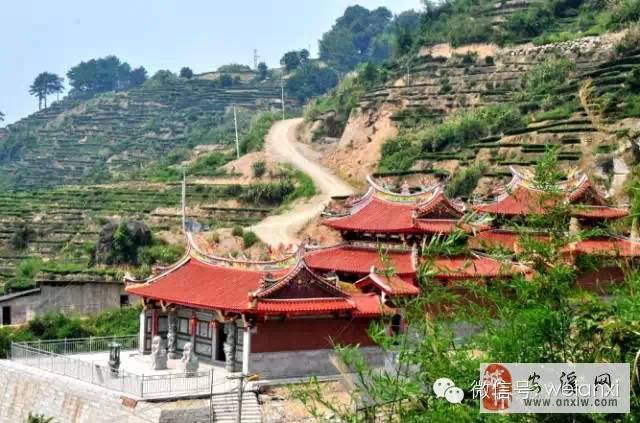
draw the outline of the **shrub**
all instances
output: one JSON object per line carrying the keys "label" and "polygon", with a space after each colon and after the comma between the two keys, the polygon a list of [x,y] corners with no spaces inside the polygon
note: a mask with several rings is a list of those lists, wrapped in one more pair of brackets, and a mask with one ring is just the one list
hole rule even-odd
{"label": "shrub", "polygon": [[261,178],[266,172],[266,165],[265,161],[261,160],[257,161],[252,164],[252,172],[254,177],[257,178]]}
{"label": "shrub", "polygon": [[495,63],[493,56],[486,56],[485,59],[485,64],[488,66],[493,66]]}
{"label": "shrub", "polygon": [[575,68],[575,63],[565,58],[559,59],[549,59],[542,63],[537,65],[526,74],[523,80],[523,99],[531,99],[537,96],[550,96],[553,90],[565,82]]}
{"label": "shrub", "polygon": [[259,239],[255,233],[251,231],[246,231],[242,236],[243,240],[243,244],[245,248],[249,248],[259,241]]}
{"label": "shrub", "polygon": [[276,114],[272,113],[263,113],[259,115],[252,121],[250,130],[245,134],[242,137],[240,141],[240,152],[243,154],[254,151],[258,151],[262,150],[265,138],[270,129],[276,121]]}
{"label": "shrub", "polygon": [[219,168],[230,161],[230,157],[222,153],[214,152],[199,157],[194,163],[189,166],[189,174],[203,176],[213,176],[225,173],[219,169]]}
{"label": "shrub", "polygon": [[244,232],[244,229],[239,225],[235,225],[232,230],[232,235],[235,236],[243,236]]}
{"label": "shrub", "polygon": [[139,260],[141,264],[151,266],[158,263],[166,265],[177,262],[184,253],[184,249],[178,245],[169,245],[155,244],[157,245],[147,246],[142,249],[139,255]]}
{"label": "shrub", "polygon": [[16,228],[11,238],[11,244],[13,248],[19,251],[25,250],[35,235],[35,233],[28,225],[24,223],[20,223]]}
{"label": "shrub", "polygon": [[634,51],[640,49],[640,25],[634,25],[628,29],[623,38],[616,44],[615,48],[618,55],[622,55],[628,52]]}
{"label": "shrub", "polygon": [[243,191],[238,198],[245,203],[265,205],[278,205],[285,201],[285,200],[296,188],[290,177],[284,177],[277,181],[266,183],[255,183],[244,187]]}
{"label": "shrub", "polygon": [[483,166],[479,165],[473,165],[460,172],[457,172],[446,187],[446,194],[451,198],[459,197],[461,196],[466,197],[471,194],[476,187],[479,180],[483,173]]}

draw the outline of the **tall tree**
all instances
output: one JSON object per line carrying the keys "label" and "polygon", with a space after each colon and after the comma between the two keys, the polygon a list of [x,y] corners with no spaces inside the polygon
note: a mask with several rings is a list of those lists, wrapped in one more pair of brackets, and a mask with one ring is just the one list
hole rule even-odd
{"label": "tall tree", "polygon": [[191,68],[187,67],[182,67],[184,68],[181,68],[179,75],[181,78],[190,79],[193,77],[193,72]]}
{"label": "tall tree", "polygon": [[41,72],[34,80],[29,90],[30,94],[38,98],[39,102],[39,111],[42,107],[42,103],[44,102],[44,107],[47,108],[47,96],[53,94],[61,93],[64,89],[63,83],[64,79],[55,74],[47,72]]}
{"label": "tall tree", "polygon": [[337,19],[331,30],[325,33],[320,41],[320,58],[343,71],[352,70],[357,64],[370,60],[375,38],[387,29],[392,19],[392,14],[388,9],[381,7],[371,11],[361,6],[355,6],[347,7],[343,16]]}
{"label": "tall tree", "polygon": [[258,80],[263,81],[267,78],[268,74],[268,67],[266,63],[261,61],[258,65]]}
{"label": "tall tree", "polygon": [[97,93],[127,89],[142,84],[147,78],[147,73],[143,66],[132,70],[131,66],[127,63],[122,61],[117,57],[112,55],[102,58],[84,61],[70,69],[67,74],[70,85],[73,89],[72,94],[82,93],[93,94]]}

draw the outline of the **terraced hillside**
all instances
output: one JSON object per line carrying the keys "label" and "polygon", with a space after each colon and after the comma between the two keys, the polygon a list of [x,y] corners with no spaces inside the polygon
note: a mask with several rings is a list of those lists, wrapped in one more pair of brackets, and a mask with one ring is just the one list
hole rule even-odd
{"label": "terraced hillside", "polygon": [[[483,168],[474,195],[486,195],[510,175],[509,166],[533,166],[549,147],[557,148],[560,166],[586,168],[614,194],[620,194],[634,157],[634,142],[639,114],[636,79],[640,73],[640,52],[635,48],[621,48],[625,34],[613,33],[600,37],[588,37],[572,41],[535,47],[530,45],[503,49],[493,45],[468,46],[457,49],[439,46],[424,47],[419,54],[402,65],[396,62],[385,68],[390,75],[385,82],[368,88],[359,97],[359,107],[353,109],[341,138],[337,142],[327,138],[322,145],[336,143],[329,154],[339,159],[327,162],[345,175],[354,164],[347,159],[358,151],[358,164],[367,166],[379,176],[416,176],[416,181],[426,174],[448,174],[453,176],[474,165]],[[434,56],[430,53],[447,51],[448,56]],[[381,142],[378,133],[392,134]],[[557,81],[543,81],[556,74]],[[389,126],[396,127],[397,136],[391,133]],[[367,148],[371,152],[366,156],[359,153]],[[486,120],[498,122],[494,129]],[[484,117],[482,110],[494,115]],[[315,120],[316,127],[322,122]]]}
{"label": "terraced hillside", "polygon": [[[173,231],[179,240],[181,190],[180,186],[164,184],[138,184],[124,183],[115,185],[81,186],[68,186],[44,190],[0,193],[0,283],[14,275],[17,264],[27,257],[35,256],[51,259],[63,259],[66,265],[76,263],[81,268],[87,268],[91,249],[95,244],[102,226],[110,219],[121,217],[144,220],[156,234],[166,231]],[[200,223],[214,226],[232,226],[236,224],[248,226],[262,219],[272,211],[271,207],[258,204],[241,204],[237,206],[220,207],[215,204],[237,198],[245,188],[239,185],[190,185],[188,189],[188,214]],[[27,247],[18,251],[13,245],[17,227],[27,234]]]}
{"label": "terraced hillside", "polygon": [[159,81],[153,78],[140,87],[124,92],[104,94],[89,100],[65,99],[6,128],[5,134],[0,139],[0,186],[27,189],[58,185],[91,182],[102,183],[116,177],[123,177],[151,163],[177,147],[193,147],[198,144],[230,143],[234,140],[231,130],[224,132],[215,129],[225,123],[231,129],[229,109],[232,105],[251,111],[269,110],[280,105],[280,89],[270,84],[253,85],[247,84],[221,89],[211,81],[195,79],[191,80],[180,79]]}

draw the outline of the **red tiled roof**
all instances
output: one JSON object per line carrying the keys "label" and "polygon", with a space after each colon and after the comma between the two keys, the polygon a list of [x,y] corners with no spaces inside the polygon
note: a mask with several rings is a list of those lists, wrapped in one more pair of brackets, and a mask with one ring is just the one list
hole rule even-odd
{"label": "red tiled roof", "polygon": [[527,267],[508,263],[504,263],[488,257],[460,257],[440,257],[435,259],[433,263],[433,268],[435,272],[434,277],[438,279],[467,279],[512,276],[516,274],[529,274],[533,271]]}
{"label": "red tiled roof", "polygon": [[164,275],[157,278],[152,282],[143,285],[127,287],[127,291],[135,295],[158,300],[162,300],[187,306],[207,308],[212,308],[229,311],[238,311],[247,309],[249,304],[248,293],[259,288],[265,272],[230,268],[213,265],[191,258],[184,264]]}
{"label": "red tiled roof", "polygon": [[443,194],[438,194],[431,201],[421,205],[395,202],[371,196],[362,207],[348,216],[327,218],[322,222],[325,225],[338,230],[377,233],[450,233],[457,227],[458,223],[457,219],[443,218],[414,218],[414,214],[424,216],[439,206],[451,211],[451,214],[462,216],[462,212],[459,207],[447,200]]}
{"label": "red tiled roof", "polygon": [[594,206],[580,205],[575,207],[572,211],[572,215],[581,218],[615,219],[624,217],[628,216],[629,212],[628,209],[622,208],[618,208],[603,206]]}
{"label": "red tiled roof", "polygon": [[[372,299],[359,300],[360,295],[337,298],[267,299],[249,299],[249,293],[258,290],[267,272],[224,267],[201,262],[193,257],[182,264],[165,274],[152,279],[146,284],[126,287],[127,292],[146,298],[197,308],[212,309],[235,312],[242,312],[266,314],[323,314],[337,312],[349,312],[358,317],[371,316],[380,316],[380,309],[377,315],[370,305],[376,300]],[[276,278],[289,274],[285,271],[275,272]],[[381,300],[375,295],[379,304]]]}
{"label": "red tiled roof", "polygon": [[346,298],[318,298],[314,299],[288,299],[284,300],[272,299],[260,299],[252,310],[254,311],[267,314],[287,314],[291,315],[302,314],[307,314],[328,313],[352,311],[356,309],[355,305]]}
{"label": "red tiled roof", "polygon": [[512,216],[544,213],[544,206],[550,206],[553,204],[552,197],[546,198],[542,194],[550,195],[537,190],[527,188],[522,186],[518,186],[509,194],[500,200],[490,203],[472,206],[474,210],[481,212],[502,215]]}
{"label": "red tiled roof", "polygon": [[573,191],[568,194],[568,200],[571,204],[579,200],[587,194],[591,194],[591,200],[597,203],[597,205],[606,206],[606,200],[604,196],[597,189],[588,178],[585,178]]}
{"label": "red tiled roof", "polygon": [[325,219],[323,223],[327,226],[340,230],[351,230],[364,231],[376,233],[400,233],[409,232],[414,230],[412,213],[416,205],[391,202],[372,196],[368,203],[355,213],[350,215],[345,216]]}
{"label": "red tiled roof", "polygon": [[[319,271],[335,271],[365,275],[369,273],[372,266],[379,268],[383,268],[384,266],[380,258],[380,254],[377,250],[368,248],[345,245],[314,250],[307,252],[304,258],[308,266]],[[412,261],[411,252],[406,252],[388,251],[387,255],[395,269],[396,273],[400,275],[413,274],[415,271]]]}
{"label": "red tiled roof", "polygon": [[393,313],[392,309],[382,303],[380,297],[374,294],[362,294],[358,295],[352,295],[351,300],[357,309],[351,314],[355,317],[377,317],[381,315],[389,315]]}
{"label": "red tiled roof", "polygon": [[[468,241],[472,248],[503,248],[510,251],[515,251],[515,247],[518,242],[520,235],[518,232],[509,230],[493,229],[479,233]],[[550,237],[547,235],[538,233],[529,235],[542,242]]]}
{"label": "red tiled roof", "polygon": [[411,296],[419,294],[420,291],[418,287],[396,275],[387,276],[385,275],[374,273],[370,273],[368,276],[356,282],[356,287],[363,288],[372,284],[379,288],[388,295],[393,296]]}
{"label": "red tiled roof", "polygon": [[628,239],[609,237],[598,238],[583,240],[569,245],[563,248],[562,252],[566,254],[572,254],[574,255],[583,254],[620,257],[640,257],[640,242],[634,241]]}

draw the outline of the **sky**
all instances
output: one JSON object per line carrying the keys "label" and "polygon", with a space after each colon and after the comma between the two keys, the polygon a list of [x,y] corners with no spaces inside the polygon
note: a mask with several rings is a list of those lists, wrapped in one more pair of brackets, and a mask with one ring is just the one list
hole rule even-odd
{"label": "sky", "polygon": [[69,68],[84,60],[114,54],[134,67],[143,65],[151,75],[157,70],[168,69],[177,73],[182,66],[190,66],[196,74],[213,70],[222,64],[231,63],[253,64],[253,50],[257,48],[260,61],[264,61],[271,67],[277,66],[284,52],[294,49],[309,48],[313,56],[317,55],[318,39],[350,5],[359,4],[370,9],[386,5],[395,15],[405,10],[421,8],[421,0],[239,0],[232,1],[210,0],[111,0],[103,3],[84,0],[22,0],[6,2],[0,7],[0,81],[0,111],[6,114],[4,126],[37,110],[37,100],[28,94],[29,87],[38,72],[48,71],[64,76]]}

